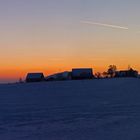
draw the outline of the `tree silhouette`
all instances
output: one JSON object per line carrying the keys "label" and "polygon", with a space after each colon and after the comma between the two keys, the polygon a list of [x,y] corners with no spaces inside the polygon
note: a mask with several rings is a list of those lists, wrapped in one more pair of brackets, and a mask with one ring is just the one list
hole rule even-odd
{"label": "tree silhouette", "polygon": [[103,72],[102,74],[104,78],[108,78],[108,73],[107,72]]}
{"label": "tree silhouette", "polygon": [[98,73],[95,73],[95,77],[99,79],[100,78],[102,78],[102,74],[100,72],[96,72]]}
{"label": "tree silhouette", "polygon": [[23,83],[23,82],[22,78],[19,78],[19,83]]}
{"label": "tree silhouette", "polygon": [[110,65],[107,72],[110,77],[113,78],[115,75],[117,69],[116,65]]}

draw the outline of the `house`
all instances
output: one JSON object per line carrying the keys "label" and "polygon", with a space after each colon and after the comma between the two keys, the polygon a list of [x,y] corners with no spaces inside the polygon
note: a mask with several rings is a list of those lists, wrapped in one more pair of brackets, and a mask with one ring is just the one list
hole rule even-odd
{"label": "house", "polygon": [[93,77],[93,72],[92,68],[79,68],[77,69],[72,69],[72,74],[71,72],[72,79],[92,79]]}
{"label": "house", "polygon": [[134,70],[132,68],[128,70],[124,70],[118,71],[115,73],[115,77],[138,77],[138,71]]}
{"label": "house", "polygon": [[71,78],[70,72],[66,71],[65,72],[57,73],[49,76],[44,79],[47,81],[53,81],[66,80],[70,80]]}
{"label": "house", "polygon": [[43,73],[28,73],[26,77],[26,82],[39,82],[44,81],[44,77]]}

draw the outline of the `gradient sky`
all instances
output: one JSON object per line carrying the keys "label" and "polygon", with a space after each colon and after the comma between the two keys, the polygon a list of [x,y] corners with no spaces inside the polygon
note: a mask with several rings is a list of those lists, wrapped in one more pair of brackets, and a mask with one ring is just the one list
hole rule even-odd
{"label": "gradient sky", "polygon": [[[47,75],[56,72],[67,70],[69,70],[74,67],[92,67],[96,71],[102,71],[106,70],[109,64],[114,64],[118,66],[118,69],[126,69],[130,65],[140,71],[140,66],[139,62],[140,58],[139,51],[140,53],[140,1],[136,0],[0,0],[0,82],[11,81],[19,79],[19,77],[25,77],[27,72],[43,71]],[[83,21],[98,22],[98,23],[115,25],[129,28],[127,30],[114,28],[83,23]]]}

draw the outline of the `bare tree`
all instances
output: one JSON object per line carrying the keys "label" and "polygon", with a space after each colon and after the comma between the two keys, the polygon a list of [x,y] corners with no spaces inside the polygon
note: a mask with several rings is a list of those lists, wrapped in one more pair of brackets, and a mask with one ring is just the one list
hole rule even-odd
{"label": "bare tree", "polygon": [[95,77],[99,79],[100,78],[102,78],[102,74],[100,72],[96,72],[98,73],[95,73]]}
{"label": "bare tree", "polygon": [[104,78],[108,78],[108,73],[107,72],[103,72],[102,74]]}
{"label": "bare tree", "polygon": [[110,77],[113,78],[114,77],[117,70],[117,69],[116,65],[110,65],[107,72]]}
{"label": "bare tree", "polygon": [[19,83],[23,83],[23,82],[22,78],[19,78]]}

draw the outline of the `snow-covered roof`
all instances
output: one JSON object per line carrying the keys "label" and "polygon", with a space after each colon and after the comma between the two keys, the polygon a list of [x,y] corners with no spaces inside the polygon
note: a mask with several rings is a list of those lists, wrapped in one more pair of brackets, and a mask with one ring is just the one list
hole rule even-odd
{"label": "snow-covered roof", "polygon": [[44,77],[43,73],[28,73],[27,75],[27,79],[36,79]]}
{"label": "snow-covered roof", "polygon": [[69,72],[68,71],[64,71],[66,72],[56,73],[52,75],[50,75],[45,78],[46,80],[52,78],[56,79],[61,77],[62,78],[67,78],[69,76]]}

